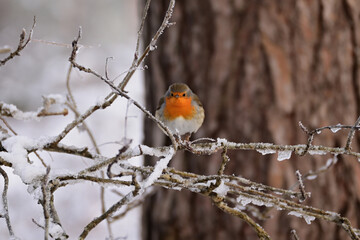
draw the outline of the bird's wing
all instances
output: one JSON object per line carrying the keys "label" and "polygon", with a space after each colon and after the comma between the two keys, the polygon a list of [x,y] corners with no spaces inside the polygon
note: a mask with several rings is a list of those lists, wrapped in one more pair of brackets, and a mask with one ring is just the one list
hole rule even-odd
{"label": "bird's wing", "polygon": [[165,98],[163,97],[161,97],[158,104],[156,111],[158,111],[164,103],[165,102]]}
{"label": "bird's wing", "polygon": [[193,94],[193,101],[195,101],[200,107],[204,107],[203,106],[199,98],[196,94]]}

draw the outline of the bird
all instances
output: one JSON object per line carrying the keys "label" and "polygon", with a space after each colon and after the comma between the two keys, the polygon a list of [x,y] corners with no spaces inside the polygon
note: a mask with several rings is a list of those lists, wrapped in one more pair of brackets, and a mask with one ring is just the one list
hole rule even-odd
{"label": "bird", "polygon": [[160,98],[158,106],[154,116],[161,121],[175,134],[179,136],[184,140],[189,141],[191,134],[197,132],[203,123],[205,116],[204,108],[198,97],[186,84],[182,83],[175,83],[170,85],[167,91],[164,96]]}

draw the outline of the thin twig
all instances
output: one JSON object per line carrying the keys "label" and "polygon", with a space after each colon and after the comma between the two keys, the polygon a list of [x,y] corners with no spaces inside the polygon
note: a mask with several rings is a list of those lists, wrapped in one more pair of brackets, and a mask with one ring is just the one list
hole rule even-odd
{"label": "thin twig", "polygon": [[46,168],[47,166],[45,162],[37,152],[35,151],[34,153],[38,158],[44,167]]}
{"label": "thin twig", "polygon": [[68,70],[66,78],[66,86],[68,94],[68,96],[70,100],[71,104],[73,107],[73,108],[77,110],[77,107],[75,99],[72,93],[72,91],[70,85],[70,79],[72,78],[70,78],[73,67],[72,64],[70,64]]}
{"label": "thin twig", "polygon": [[325,164],[314,171],[310,170],[308,173],[304,174],[303,179],[304,180],[312,180],[316,178],[320,174],[326,172],[333,166],[337,163],[338,159],[336,153],[333,158],[328,159]]}
{"label": "thin twig", "polygon": [[300,240],[300,239],[297,234],[296,231],[297,230],[292,229],[290,232],[293,240]]}
{"label": "thin twig", "polygon": [[[68,92],[68,93],[72,107],[73,112],[74,112],[77,119],[80,115],[80,114],[78,110],[77,105],[70,86],[70,80],[71,72],[73,68],[73,64],[70,64],[66,80],[66,84]],[[85,122],[82,123],[96,151],[96,153],[100,155],[100,150],[94,136],[92,132]],[[105,188],[102,186],[100,186],[100,193],[101,209],[102,213],[104,213],[106,208],[105,203]],[[109,233],[109,236],[110,240],[114,239],[113,238],[113,236],[110,221],[108,217],[106,220],[107,224],[107,228]],[[105,73],[107,77],[107,67],[108,59],[107,57],[106,62]],[[102,179],[104,177],[104,173],[102,170],[100,174],[101,174]],[[75,61],[76,53],[73,57]],[[80,36],[80,32],[79,32],[79,38]]]}
{"label": "thin twig", "polygon": [[351,149],[351,145],[353,137],[355,133],[356,127],[359,125],[360,121],[360,115],[357,120],[351,129],[348,135],[348,136],[345,148],[348,151],[352,150]]}
{"label": "thin twig", "polygon": [[0,116],[0,119],[11,132],[15,135],[17,135],[17,134],[13,128],[9,125],[5,119]]}
{"label": "thin twig", "polygon": [[224,174],[225,167],[226,165],[230,160],[230,159],[227,154],[227,147],[225,146],[221,155],[223,160],[222,161],[222,162],[218,171],[218,175],[220,175],[220,176]]}
{"label": "thin twig", "polygon": [[78,51],[79,50],[78,43],[81,37],[81,27],[77,37],[72,43],[73,49],[71,54],[69,60],[73,67],[75,67],[82,71],[92,74],[104,81],[109,85],[116,94],[109,94],[102,103],[96,105],[91,107],[83,114],[76,119],[65,128],[55,139],[51,144],[55,144],[59,142],[76,126],[81,123],[89,116],[94,112],[99,109],[103,109],[111,105],[115,100],[118,94],[119,95],[129,100],[133,101],[134,104],[150,118],[156,122],[157,122],[160,127],[167,133],[171,140],[176,150],[177,146],[177,143],[174,138],[172,133],[162,122],[158,120],[149,112],[145,108],[135,101],[128,96],[123,90],[137,68],[143,61],[149,52],[155,45],[157,40],[163,32],[165,28],[169,26],[169,19],[171,18],[174,6],[175,6],[175,0],[171,0],[167,11],[164,18],[163,22],[154,36],[151,42],[140,58],[136,61],[135,68],[131,67],[128,73],[120,85],[120,90],[111,82],[106,78],[102,76],[89,68],[86,68],[80,65],[75,62],[75,58]]}
{"label": "thin twig", "polygon": [[[4,121],[3,122],[7,127],[14,135],[18,135],[11,127],[7,122],[6,120],[1,117],[0,116],[0,120]],[[47,166],[45,163],[45,162],[35,150],[34,153],[38,158],[44,167],[48,167]]]}
{"label": "thin twig", "polygon": [[257,234],[259,239],[264,240],[270,240],[270,237],[263,228],[252,219],[245,213],[241,211],[234,208],[229,207],[225,202],[220,199],[217,199],[213,197],[213,201],[217,207],[224,211],[225,212],[240,218],[241,219],[250,225],[254,229]]}
{"label": "thin twig", "polygon": [[109,79],[108,72],[108,65],[109,59],[113,59],[113,57],[108,57],[106,58],[105,69],[105,75],[106,79],[110,80]]}
{"label": "thin twig", "polygon": [[[105,190],[104,186],[100,186],[100,194],[101,208],[101,212],[103,215],[106,211],[105,194]],[[109,239],[112,240],[114,239],[111,226],[110,216],[107,216],[106,218],[106,222],[107,228],[109,235]],[[105,174],[104,175],[104,171],[101,171],[101,178],[104,178]]]}
{"label": "thin twig", "polygon": [[[170,129],[166,126],[152,114],[140,104],[123,91],[117,87],[110,81],[96,72],[89,68],[84,67],[75,62],[75,59],[78,48],[77,44],[81,36],[81,30],[79,30],[78,36],[73,42],[73,50],[69,59],[73,66],[84,72],[90,73],[102,80],[109,85],[115,95],[118,95],[125,98],[129,100],[148,117],[157,123],[160,127],[169,137],[172,142],[175,149],[177,148],[178,144],[173,135]],[[63,139],[73,128],[83,121],[95,111],[99,109],[103,109],[111,105],[115,98],[109,96],[109,99],[105,99],[103,102],[96,105],[87,110],[84,114],[80,116],[66,127],[63,132],[58,135],[52,143],[57,143]]]}
{"label": "thin twig", "polygon": [[18,109],[15,105],[9,104],[3,103],[5,102],[0,102],[0,116],[2,116],[14,118],[20,120],[38,120],[40,116],[41,117],[53,116],[60,115],[66,116],[68,114],[68,110],[66,108],[61,111],[57,112],[49,112],[48,110],[48,106],[45,106],[45,102],[43,107],[37,110],[37,112],[24,112]]}
{"label": "thin twig", "polygon": [[[291,212],[295,212],[308,218],[316,218],[335,223],[343,227],[351,237],[358,230],[353,228],[348,220],[336,213],[315,208],[284,199],[283,198],[290,196],[300,198],[308,193],[300,193],[287,190],[279,189],[253,182],[239,177],[224,175],[203,176],[191,173],[182,172],[174,169],[165,169],[159,179],[155,181],[155,184],[163,187],[175,189],[187,189],[194,192],[213,196],[214,186],[213,182],[220,180],[227,187],[230,194],[225,196],[223,202],[219,205],[224,211],[231,210],[225,206],[225,202],[230,202],[241,205],[245,201],[250,203],[253,201],[258,204],[263,204],[266,206],[272,206]],[[143,166],[137,167],[130,164],[126,161],[121,161],[121,159],[128,159],[132,157],[145,154],[144,151],[127,151],[122,153],[114,158],[110,158],[94,165],[85,170],[81,171],[77,175],[59,177],[53,181],[59,183],[58,187],[65,186],[68,182],[73,180],[77,182],[82,179],[98,183],[102,185],[107,184],[131,185],[136,187],[136,183],[130,182],[124,182],[114,179],[104,179],[81,175],[83,174],[98,171],[117,160],[122,173],[128,172],[136,180],[134,173],[141,174],[145,178],[155,171],[153,167]],[[206,147],[220,150],[226,146],[227,150],[234,149],[246,149],[250,150],[270,148],[278,150],[282,150],[292,148],[294,152],[299,147],[298,151],[301,152],[301,148],[305,148],[306,145],[286,146],[258,143],[249,144],[226,142],[222,139],[218,139],[217,142],[194,144],[193,147],[198,148]],[[170,147],[153,148],[150,152],[168,152]],[[103,216],[94,223],[90,224],[91,228],[84,229],[85,232],[90,230],[97,225],[101,218],[106,219],[108,211]],[[322,149],[321,147],[312,145],[309,151],[310,153],[314,149]],[[238,216],[245,217],[243,214],[236,213]],[[117,175],[112,174],[113,177],[122,176],[121,174]],[[237,200],[240,195],[242,200]],[[57,187],[51,191],[57,190]],[[116,212],[113,207],[112,211]],[[145,152],[149,153],[149,149]],[[223,149],[223,157],[225,152]]]}
{"label": "thin twig", "polygon": [[305,193],[305,188],[302,178],[302,176],[299,170],[298,170],[294,173],[296,173],[296,176],[298,180],[300,193],[301,193],[301,197],[299,199],[300,202],[302,202],[306,200],[307,196],[306,191]]}
{"label": "thin twig", "polygon": [[4,65],[7,62],[16,56],[19,56],[21,51],[26,47],[31,40],[36,23],[36,17],[34,16],[33,20],[33,24],[30,30],[30,32],[27,39],[25,39],[26,35],[26,33],[25,29],[23,29],[20,35],[20,38],[17,49],[9,54],[9,56],[4,59],[0,61],[0,66]]}
{"label": "thin twig", "polygon": [[46,173],[42,180],[41,188],[43,197],[42,200],[43,210],[45,223],[44,228],[45,232],[44,233],[44,239],[47,240],[49,235],[50,216],[50,195],[49,197],[50,191],[48,185],[48,180],[50,171],[50,167],[47,167]]}
{"label": "thin twig", "polygon": [[[133,63],[129,71],[123,80],[120,84],[120,87],[119,87],[121,91],[125,92],[124,90],[125,88],[132,76],[143,61],[150,51],[155,50],[157,41],[167,27],[171,25],[170,24],[169,21],[172,16],[173,10],[175,6],[175,0],[170,0],[169,5],[162,23],[157,31],[153,37],[151,41],[145,49],[142,55],[137,59],[137,54],[135,54],[135,58]],[[148,5],[151,2],[147,2]],[[147,16],[145,14],[145,16],[143,18]],[[147,4],[146,7],[148,7]]]}
{"label": "thin twig", "polygon": [[[129,212],[133,209],[134,209],[139,206],[140,206],[144,203],[148,196],[154,193],[154,191],[147,191],[149,192],[145,192],[142,196],[142,198],[132,202],[131,203],[126,205],[126,209],[121,213],[112,217],[111,220],[113,222],[122,218],[126,216],[128,212]],[[119,192],[114,192],[118,195],[121,196]]]}
{"label": "thin twig", "polygon": [[350,129],[345,148],[344,146],[345,151],[351,151],[351,143],[356,130],[360,129],[359,125],[360,123],[360,116],[355,123],[353,126],[338,124],[336,125],[328,126],[317,128],[311,131],[309,131],[300,121],[299,124],[300,128],[308,135],[308,140],[306,146],[303,153],[302,152],[301,157],[307,153],[316,134],[320,134],[323,130],[328,129],[335,133],[336,132],[341,129]]}
{"label": "thin twig", "polygon": [[137,38],[136,46],[135,55],[132,65],[133,66],[135,66],[135,63],[139,56],[139,49],[142,36],[143,30],[145,23],[145,22],[148,12],[150,6],[151,0],[147,0],[143,11],[141,23],[138,31]]}
{"label": "thin twig", "polygon": [[90,231],[94,228],[101,222],[105,219],[107,218],[120,209],[123,205],[128,204],[137,196],[139,192],[138,192],[136,188],[135,190],[129,193],[119,201],[113,205],[104,213],[97,217],[88,224],[85,227],[82,233],[80,234],[79,239],[80,240],[82,240],[86,238]]}
{"label": "thin twig", "polygon": [[4,180],[4,188],[2,194],[2,200],[3,210],[4,212],[2,216],[0,216],[5,218],[5,219],[8,230],[10,237],[14,237],[14,233],[12,227],[10,219],[8,205],[7,194],[9,182],[9,179],[5,171],[0,167],[0,174],[3,176]]}

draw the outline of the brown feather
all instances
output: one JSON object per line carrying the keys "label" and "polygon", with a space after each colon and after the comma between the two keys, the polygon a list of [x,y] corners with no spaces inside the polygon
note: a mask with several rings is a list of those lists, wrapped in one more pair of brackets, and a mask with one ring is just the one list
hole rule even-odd
{"label": "brown feather", "polygon": [[170,87],[170,91],[173,92],[184,92],[190,89],[186,84],[180,83],[174,83],[176,84],[172,84]]}
{"label": "brown feather", "polygon": [[158,111],[164,103],[165,102],[165,98],[163,97],[161,97],[158,104],[156,111]]}

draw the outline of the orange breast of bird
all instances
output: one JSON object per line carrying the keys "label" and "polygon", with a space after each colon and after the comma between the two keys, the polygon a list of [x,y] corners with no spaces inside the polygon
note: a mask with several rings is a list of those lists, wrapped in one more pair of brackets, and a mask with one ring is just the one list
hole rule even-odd
{"label": "orange breast of bird", "polygon": [[172,120],[178,117],[183,117],[186,119],[191,119],[194,115],[195,111],[195,107],[191,104],[192,99],[189,97],[178,97],[180,98],[172,97],[166,97],[165,100],[164,117],[168,119],[168,120]]}

